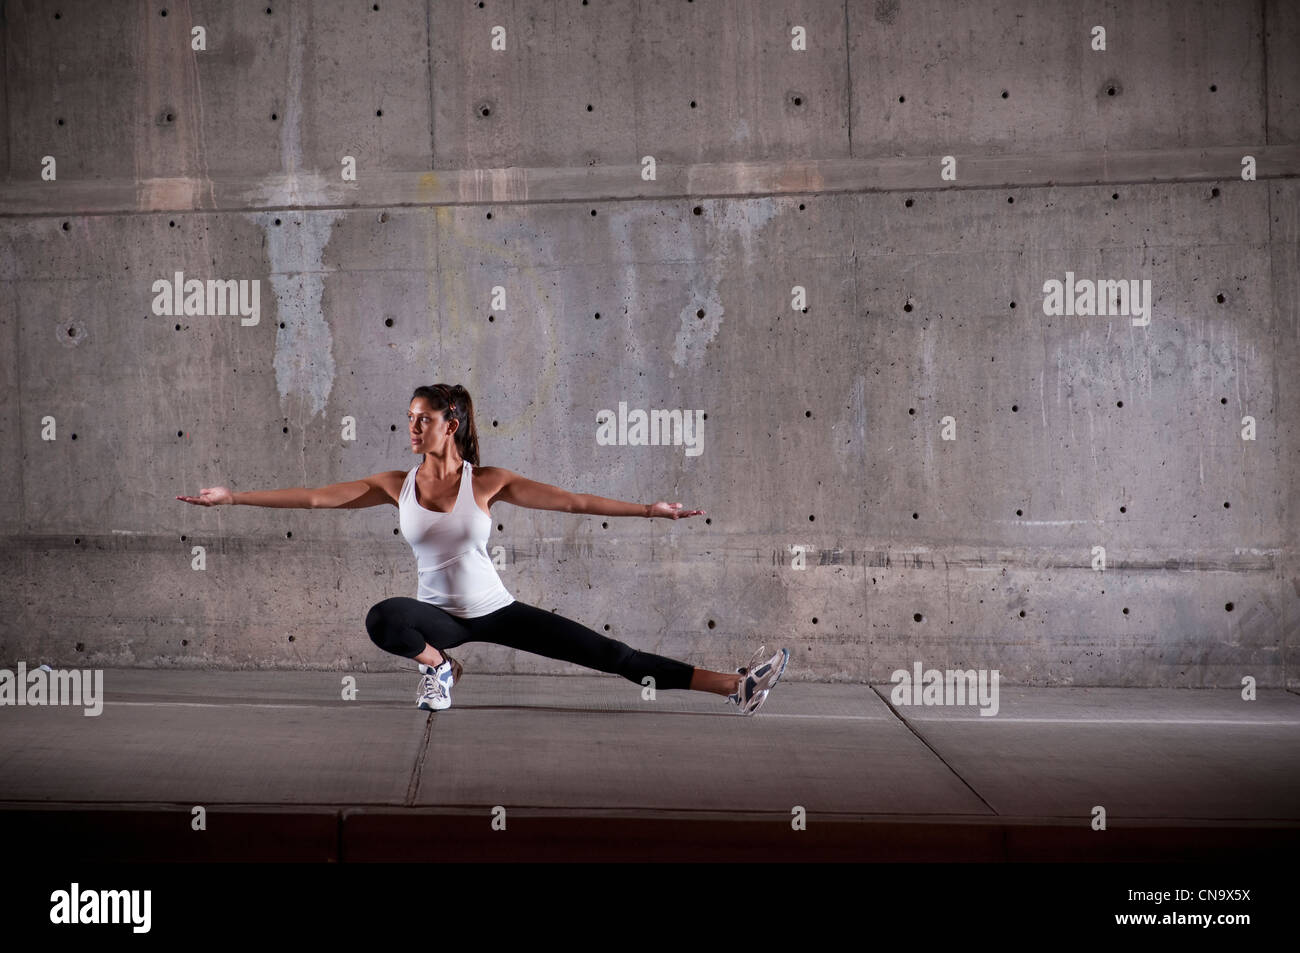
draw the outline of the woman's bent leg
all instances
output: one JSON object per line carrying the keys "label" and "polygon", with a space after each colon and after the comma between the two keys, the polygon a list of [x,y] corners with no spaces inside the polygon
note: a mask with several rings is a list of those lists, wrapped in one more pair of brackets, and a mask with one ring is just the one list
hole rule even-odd
{"label": "woman's bent leg", "polygon": [[471,633],[467,640],[490,642],[555,659],[571,662],[600,671],[621,676],[638,684],[647,676],[653,677],[656,689],[690,689],[695,667],[681,661],[637,650],[620,641],[606,637],[573,620],[517,600],[485,616],[462,620]]}
{"label": "woman's bent leg", "polygon": [[[368,612],[365,624],[372,641],[385,651],[411,659],[417,659],[431,647],[438,650],[454,647],[468,640],[471,636],[461,620],[437,606],[407,597],[392,597],[375,604]],[[441,659],[422,659],[436,665]]]}

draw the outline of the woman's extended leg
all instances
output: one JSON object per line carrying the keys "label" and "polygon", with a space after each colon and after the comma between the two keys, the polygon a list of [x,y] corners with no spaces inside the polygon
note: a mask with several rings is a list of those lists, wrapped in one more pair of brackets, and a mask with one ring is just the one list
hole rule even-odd
{"label": "woman's extended leg", "polygon": [[460,620],[471,633],[466,641],[485,641],[619,675],[640,685],[646,676],[653,677],[656,689],[685,689],[707,691],[722,695],[736,693],[740,679],[739,675],[701,670],[681,661],[637,650],[620,641],[602,635],[575,621],[517,600],[485,616]]}

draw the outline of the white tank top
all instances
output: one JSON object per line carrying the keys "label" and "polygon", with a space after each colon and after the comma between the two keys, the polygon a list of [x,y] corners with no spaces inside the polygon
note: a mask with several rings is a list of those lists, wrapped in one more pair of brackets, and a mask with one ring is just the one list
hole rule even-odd
{"label": "white tank top", "polygon": [[401,533],[411,546],[417,561],[418,586],[415,599],[439,606],[452,615],[469,618],[485,615],[516,601],[503,584],[485,548],[493,519],[477,505],[472,488],[472,464],[464,459],[457,498],[451,511],[442,513],[428,509],[417,501],[415,484],[418,465],[407,473],[399,498],[399,522]]}

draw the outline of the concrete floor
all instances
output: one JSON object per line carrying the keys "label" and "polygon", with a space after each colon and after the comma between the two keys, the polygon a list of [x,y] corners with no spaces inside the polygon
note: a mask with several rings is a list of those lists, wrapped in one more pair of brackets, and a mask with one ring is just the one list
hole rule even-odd
{"label": "concrete floor", "polygon": [[[67,706],[0,708],[0,836],[12,845],[59,836],[72,856],[104,860],[192,859],[329,860],[440,859],[577,859],[1192,860],[1281,852],[1300,846],[1300,696],[1278,689],[1245,703],[1236,691],[1002,687],[998,715],[981,718],[976,708],[891,707],[888,686],[783,682],[755,718],[739,718],[718,696],[672,691],[642,702],[636,685],[613,676],[546,677],[465,673],[449,710],[429,715],[414,708],[418,675],[357,674],[357,700],[342,701],[340,672],[205,672],[116,669],[104,672],[105,709],[95,718]],[[207,810],[207,832],[190,830],[195,805]],[[1106,808],[1107,831],[1090,829],[1095,805]],[[807,811],[807,830],[791,830],[796,808]],[[506,830],[492,830],[493,811],[505,810]]]}

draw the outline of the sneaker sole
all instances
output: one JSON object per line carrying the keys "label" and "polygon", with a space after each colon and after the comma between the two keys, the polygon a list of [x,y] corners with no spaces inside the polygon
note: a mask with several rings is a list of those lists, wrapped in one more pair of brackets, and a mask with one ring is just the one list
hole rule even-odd
{"label": "sneaker sole", "polygon": [[741,713],[748,716],[755,715],[765,702],[769,693],[775,686],[783,675],[789,660],[790,655],[788,650],[782,649],[783,656],[778,669],[769,686],[756,695],[749,710],[741,709]]}
{"label": "sneaker sole", "polygon": [[428,711],[441,711],[452,707],[449,697],[446,704],[440,706],[436,705],[432,702],[427,701],[422,698],[417,701],[417,709]]}

